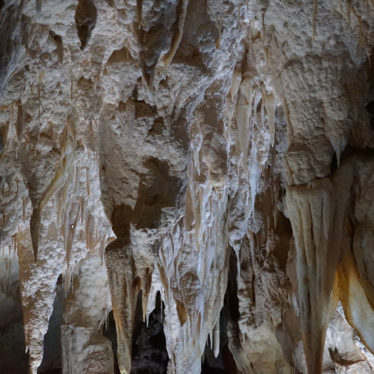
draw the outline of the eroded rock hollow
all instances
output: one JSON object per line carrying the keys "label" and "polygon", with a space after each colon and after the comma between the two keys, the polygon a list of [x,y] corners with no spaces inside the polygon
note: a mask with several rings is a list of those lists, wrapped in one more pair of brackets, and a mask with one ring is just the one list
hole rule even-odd
{"label": "eroded rock hollow", "polygon": [[1,0],[0,9],[0,373],[126,374],[271,373],[374,373],[374,0]]}

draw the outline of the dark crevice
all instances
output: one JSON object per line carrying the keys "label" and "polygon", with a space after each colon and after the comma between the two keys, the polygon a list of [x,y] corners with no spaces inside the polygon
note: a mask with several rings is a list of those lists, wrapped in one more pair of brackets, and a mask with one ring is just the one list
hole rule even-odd
{"label": "dark crevice", "polygon": [[341,155],[341,159],[340,164],[344,160],[354,156],[366,156],[364,157],[370,156],[374,156],[374,149],[372,148],[363,148],[355,147],[348,145],[347,145]]}
{"label": "dark crevice", "polygon": [[[358,157],[374,157],[374,148],[361,148],[352,146],[348,144],[345,148],[343,152],[341,154],[340,161],[340,165],[346,160],[353,157],[357,156]],[[334,154],[334,156],[330,166],[330,175],[333,175],[338,168],[336,154]]]}
{"label": "dark crevice", "polygon": [[367,112],[368,110],[369,120],[369,124],[371,129],[374,130],[374,101],[370,101],[366,106]]}
{"label": "dark crevice", "polygon": [[114,374],[120,374],[117,352],[117,337],[115,323],[113,312],[111,311],[108,316],[108,318],[106,328],[103,332],[103,336],[104,336],[111,340],[114,359]]}
{"label": "dark crevice", "polygon": [[56,45],[56,52],[60,63],[61,62],[62,64],[63,60],[63,44],[61,35],[55,34],[51,29],[49,33],[50,36],[53,40]]}
{"label": "dark crevice", "polygon": [[[160,293],[156,294],[156,307],[149,317],[148,327],[142,318],[142,291],[138,296],[134,322],[133,327],[132,350],[132,357],[131,374],[166,374],[167,370],[168,360],[169,360],[166,348],[166,340],[163,329],[164,311],[164,306],[161,300]],[[113,312],[109,313],[107,327],[102,334],[111,340],[114,357],[114,374],[120,374],[117,353],[117,337]]]}
{"label": "dark crevice", "polygon": [[168,357],[166,346],[166,339],[164,334],[163,325],[164,315],[163,310],[164,310],[159,291],[156,296],[156,306],[154,310],[150,315],[148,325],[142,320],[142,312],[141,293],[139,294],[134,324],[132,348],[132,359],[131,374],[160,374],[167,373]]}
{"label": "dark crevice", "polygon": [[233,356],[229,348],[229,344],[227,332],[230,325],[233,325],[236,331],[235,325],[238,328],[237,324],[239,319],[239,307],[237,295],[237,280],[236,282],[237,275],[236,256],[233,250],[231,250],[230,259],[228,284],[224,300],[224,305],[220,314],[220,348],[218,357],[216,359],[210,347],[209,342],[207,343],[203,359],[201,373],[204,374],[235,374],[239,373],[236,366]]}
{"label": "dark crevice", "polygon": [[22,309],[19,285],[19,281],[18,280],[12,283],[8,282],[6,287],[0,287],[0,365],[0,373],[9,374],[28,374],[29,370],[28,363],[29,358],[25,348],[25,341]]}
{"label": "dark crevice", "polygon": [[333,158],[330,165],[330,175],[333,175],[338,168],[337,160],[337,156],[335,152],[333,155]]}
{"label": "dark crevice", "polygon": [[220,314],[220,348],[219,353],[217,357],[215,357],[208,341],[204,354],[201,371],[202,374],[236,374],[237,370],[236,365],[231,352],[228,346],[227,330],[228,324],[229,313],[226,306],[224,306]]}
{"label": "dark crevice", "polygon": [[62,373],[62,366],[61,333],[61,329],[64,298],[64,294],[62,284],[62,276],[60,275],[56,284],[56,294],[53,306],[53,311],[49,321],[47,332],[44,337],[44,341],[43,345],[44,349],[42,362],[38,370],[38,374],[53,374]]}
{"label": "dark crevice", "polygon": [[152,157],[143,162],[146,173],[142,174],[140,179],[138,195],[138,199],[134,208],[124,204],[115,206],[112,211],[111,219],[113,230],[117,237],[125,244],[129,243],[130,224],[134,224],[137,229],[152,228],[157,228],[160,224],[164,208],[173,207],[177,204],[177,200],[178,194],[182,186],[183,181],[170,174],[168,163]]}
{"label": "dark crevice", "polygon": [[20,320],[16,322],[0,328],[0,373],[13,374],[29,374],[28,363],[28,354],[25,353],[24,329],[23,322]]}
{"label": "dark crevice", "polygon": [[81,42],[81,47],[82,51],[86,46],[91,36],[92,31],[95,27],[97,15],[97,10],[92,0],[79,0],[75,15],[75,20],[78,36]]}

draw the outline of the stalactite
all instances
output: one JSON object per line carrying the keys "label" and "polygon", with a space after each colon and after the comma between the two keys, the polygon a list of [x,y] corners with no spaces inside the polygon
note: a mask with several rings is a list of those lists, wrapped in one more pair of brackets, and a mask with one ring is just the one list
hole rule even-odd
{"label": "stalactite", "polygon": [[141,285],[136,280],[136,273],[134,261],[131,255],[131,248],[125,248],[119,243],[114,240],[105,251],[105,257],[108,270],[109,282],[111,292],[114,318],[116,323],[118,351],[118,360],[121,373],[130,374],[131,364],[132,328],[138,295]]}
{"label": "stalactite", "polygon": [[297,251],[296,264],[298,283],[298,301],[300,309],[304,348],[308,366],[308,373],[320,372],[322,367],[323,350],[326,331],[330,316],[330,307],[335,273],[340,255],[343,225],[350,196],[350,189],[352,181],[352,167],[348,165],[340,170],[334,179],[335,189],[329,180],[322,180],[307,187],[291,187],[287,193],[287,205],[294,234]]}
{"label": "stalactite", "polygon": [[[234,363],[226,372],[304,372],[306,356],[309,373],[318,374],[324,359],[328,369],[364,372],[370,358],[363,358],[360,344],[331,343],[332,334],[340,342],[343,328],[333,320],[334,334],[327,333],[325,358],[322,353],[329,320],[340,298],[348,321],[356,329],[363,343],[373,350],[372,332],[373,282],[371,275],[371,199],[371,150],[374,146],[370,52],[373,48],[373,1],[349,2],[321,0],[290,2],[259,0],[221,2],[188,0],[170,1],[85,1],[59,4],[36,2],[3,0],[0,5],[0,92],[0,209],[1,299],[6,309],[10,293],[20,286],[26,344],[32,374],[36,373],[48,350],[43,348],[53,312],[56,289],[64,288],[62,335],[62,372],[114,372],[110,343],[97,329],[104,324],[111,303],[103,259],[108,272],[117,334],[120,371],[130,373],[134,322],[142,319],[151,327],[157,292],[161,295],[162,322],[168,354],[168,374],[199,374],[207,340],[212,350],[204,360],[222,364],[231,349]],[[135,316],[140,291],[143,316]]]}
{"label": "stalactite", "polygon": [[170,64],[174,56],[181,41],[183,35],[183,31],[189,0],[178,0],[181,1],[181,5],[179,4],[180,9],[178,15],[178,25],[174,35],[173,38],[169,52],[165,55],[163,57],[163,63],[165,68]]}

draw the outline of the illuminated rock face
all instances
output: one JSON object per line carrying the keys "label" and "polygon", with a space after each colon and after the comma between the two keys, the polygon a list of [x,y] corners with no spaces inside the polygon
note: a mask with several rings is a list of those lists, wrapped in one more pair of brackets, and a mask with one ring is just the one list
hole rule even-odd
{"label": "illuminated rock face", "polygon": [[374,373],[374,79],[374,2],[370,0],[206,0],[86,0],[57,2],[50,0],[0,0],[0,373],[44,373],[51,372],[99,374],[159,372],[173,374],[202,373]]}

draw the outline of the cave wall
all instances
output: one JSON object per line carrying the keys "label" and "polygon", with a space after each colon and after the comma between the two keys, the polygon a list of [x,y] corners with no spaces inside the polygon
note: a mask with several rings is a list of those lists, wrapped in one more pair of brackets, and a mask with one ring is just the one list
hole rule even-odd
{"label": "cave wall", "polygon": [[166,372],[172,374],[209,372],[246,373],[374,373],[374,231],[374,186],[374,69],[372,61],[374,42],[374,4],[373,0],[64,0],[2,0],[0,6],[0,367],[4,373],[48,373],[108,373]]}

